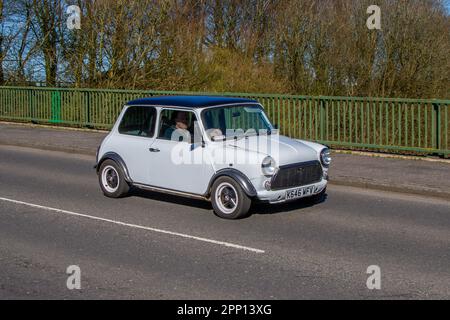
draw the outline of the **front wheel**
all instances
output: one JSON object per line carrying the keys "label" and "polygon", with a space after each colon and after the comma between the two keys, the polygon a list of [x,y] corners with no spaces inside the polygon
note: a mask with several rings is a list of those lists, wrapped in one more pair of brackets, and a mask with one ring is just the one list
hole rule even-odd
{"label": "front wheel", "polygon": [[124,177],[124,174],[120,166],[117,165],[117,163],[111,160],[106,160],[101,164],[99,172],[99,182],[104,195],[110,198],[119,198],[123,197],[127,195],[129,190],[129,186]]}
{"label": "front wheel", "polygon": [[324,202],[327,196],[327,191],[326,187],[323,191],[318,194],[313,196],[309,199],[311,203],[318,204]]}
{"label": "front wheel", "polygon": [[251,204],[251,200],[245,193],[239,184],[233,179],[229,177],[220,177],[214,183],[211,191],[211,200],[214,211],[216,215],[222,218],[232,220],[246,218],[248,215]]}

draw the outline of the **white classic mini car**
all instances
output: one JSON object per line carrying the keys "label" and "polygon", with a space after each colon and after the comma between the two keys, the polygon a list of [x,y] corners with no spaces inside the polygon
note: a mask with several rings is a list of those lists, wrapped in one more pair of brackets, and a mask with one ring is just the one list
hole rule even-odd
{"label": "white classic mini car", "polygon": [[111,132],[104,140],[98,150],[96,167],[102,192],[108,197],[117,198],[125,196],[132,187],[211,201],[215,213],[220,217],[228,219],[239,219],[248,215],[252,201],[260,201],[275,204],[309,197],[317,200],[322,198],[326,191],[330,161],[330,150],[322,145],[281,136],[268,119],[261,104],[254,100],[235,98],[199,96],[165,96],[131,101],[125,106]]}

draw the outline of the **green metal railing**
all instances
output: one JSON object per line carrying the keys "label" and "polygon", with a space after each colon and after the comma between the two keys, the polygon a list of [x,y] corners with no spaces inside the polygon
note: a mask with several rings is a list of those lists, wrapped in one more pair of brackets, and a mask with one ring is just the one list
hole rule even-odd
{"label": "green metal railing", "polygon": [[0,87],[0,119],[4,120],[54,124],[102,129],[107,129],[111,127],[126,102],[137,98],[160,95],[201,94],[255,98],[262,103],[273,123],[279,124],[282,133],[292,137],[315,141],[336,147],[363,150],[372,150],[392,152],[449,155],[450,151],[450,100],[397,99],[377,98],[324,97],[259,94],[225,93],[215,94],[205,93],[158,91],[112,90],[18,87]]}

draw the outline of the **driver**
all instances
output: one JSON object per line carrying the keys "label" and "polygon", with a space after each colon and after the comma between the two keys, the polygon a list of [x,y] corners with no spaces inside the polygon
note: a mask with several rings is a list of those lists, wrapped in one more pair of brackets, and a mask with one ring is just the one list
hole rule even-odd
{"label": "driver", "polygon": [[174,113],[173,118],[174,124],[166,130],[164,136],[171,141],[173,133],[176,131],[187,135],[189,133],[188,129],[189,125],[189,117],[188,112],[182,111],[178,111]]}

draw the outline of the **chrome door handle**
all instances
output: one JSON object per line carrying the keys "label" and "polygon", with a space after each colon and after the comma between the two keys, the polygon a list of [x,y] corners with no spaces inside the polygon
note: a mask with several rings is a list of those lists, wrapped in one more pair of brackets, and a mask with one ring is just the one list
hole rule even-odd
{"label": "chrome door handle", "polygon": [[160,149],[154,148],[150,148],[149,150],[150,152],[154,152],[155,153],[160,152]]}

